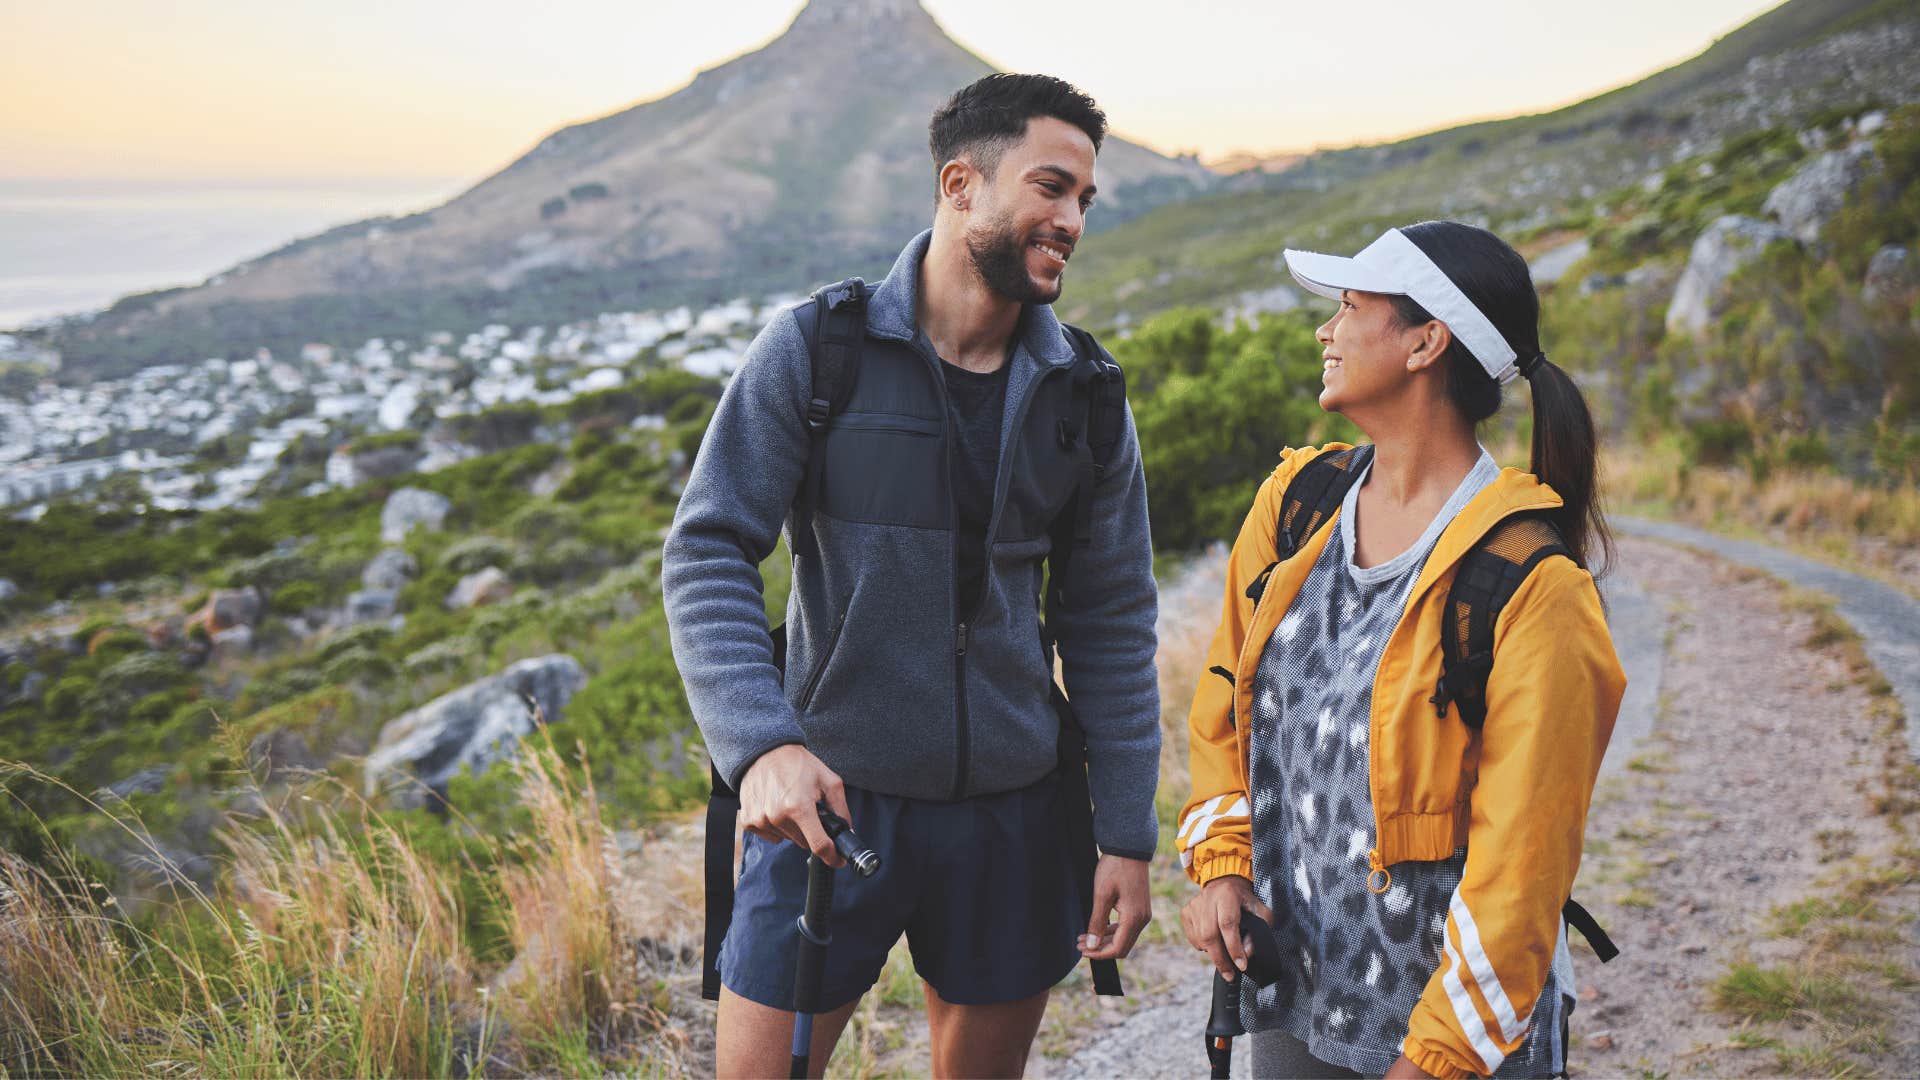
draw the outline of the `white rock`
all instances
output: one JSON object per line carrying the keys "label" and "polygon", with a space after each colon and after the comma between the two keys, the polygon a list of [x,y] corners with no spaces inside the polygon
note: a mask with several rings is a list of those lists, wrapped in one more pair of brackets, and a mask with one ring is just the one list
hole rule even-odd
{"label": "white rock", "polygon": [[[428,787],[444,794],[448,781],[464,767],[480,771],[512,750],[520,738],[533,730],[535,720],[529,697],[547,723],[557,722],[566,704],[587,684],[587,674],[578,661],[564,653],[522,660],[500,673],[448,693],[385,724],[363,766],[367,793],[373,794],[403,771],[414,773]],[[424,795],[416,788],[402,790],[401,801],[417,804]]]}
{"label": "white rock", "polygon": [[1793,175],[1776,186],[1766,199],[1763,209],[1804,243],[1817,243],[1824,225],[1844,206],[1867,172],[1873,158],[1871,146],[1856,144],[1845,149],[1821,154],[1804,163]]}
{"label": "white rock", "polygon": [[498,602],[511,596],[513,587],[508,575],[501,569],[491,566],[463,577],[449,593],[444,604],[450,611]]}
{"label": "white rock", "polygon": [[1666,315],[1667,332],[1687,335],[1698,334],[1709,325],[1715,313],[1721,291],[1734,273],[1760,254],[1768,245],[1782,240],[1791,241],[1794,236],[1778,226],[1738,215],[1726,215],[1715,221],[1694,241],[1687,264],[1676,285]]}
{"label": "white rock", "polygon": [[450,508],[450,502],[446,497],[430,491],[410,487],[399,489],[391,494],[382,511],[382,539],[389,543],[400,543],[412,528],[420,526],[437,532]]}

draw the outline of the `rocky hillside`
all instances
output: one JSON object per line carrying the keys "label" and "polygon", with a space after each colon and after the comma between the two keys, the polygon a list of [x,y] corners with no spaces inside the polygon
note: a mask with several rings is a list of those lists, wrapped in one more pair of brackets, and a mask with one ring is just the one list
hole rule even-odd
{"label": "rocky hillside", "polygon": [[1458,127],[1390,144],[1316,153],[1277,173],[1247,172],[1233,178],[1228,191],[1174,205],[1088,240],[1066,314],[1098,323],[1133,320],[1184,303],[1220,307],[1261,303],[1260,294],[1289,282],[1277,256],[1286,246],[1331,249],[1360,246],[1388,225],[1442,216],[1485,224],[1506,235],[1534,236],[1620,202],[1614,194],[1633,185],[1661,183],[1670,165],[1704,161],[1760,132],[1817,128],[1846,116],[1920,100],[1920,4],[1910,0],[1791,0],[1716,43],[1700,56],[1624,88],[1555,112]]}
{"label": "rocky hillside", "polygon": [[[879,272],[902,240],[927,222],[932,177],[926,147],[926,119],[944,97],[992,68],[949,38],[916,0],[812,0],[783,35],[764,48],[708,70],[675,94],[556,131],[521,158],[441,207],[405,217],[366,220],[302,240],[235,267],[199,287],[127,298],[103,316],[52,335],[69,369],[122,371],[148,363],[190,360],[265,344],[278,350],[305,342],[471,328],[486,322],[552,322],[613,309],[640,309],[806,288],[852,271]],[[1115,137],[1102,155],[1103,218],[1115,220],[1209,185],[1214,176],[1194,161],[1170,159]]]}

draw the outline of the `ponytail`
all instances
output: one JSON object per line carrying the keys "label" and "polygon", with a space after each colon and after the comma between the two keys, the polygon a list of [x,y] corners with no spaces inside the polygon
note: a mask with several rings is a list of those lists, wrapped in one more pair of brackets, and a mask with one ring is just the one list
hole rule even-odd
{"label": "ponytail", "polygon": [[[1486,229],[1449,221],[1429,221],[1401,229],[1489,319],[1513,349],[1531,388],[1533,417],[1530,471],[1562,498],[1564,504],[1550,515],[1580,565],[1592,568],[1594,554],[1602,556],[1602,570],[1612,564],[1615,545],[1601,511],[1596,488],[1596,433],[1588,406],[1571,377],[1544,357],[1539,344],[1539,300],[1524,258]],[[1444,355],[1448,399],[1473,425],[1493,416],[1501,405],[1502,389],[1456,335]],[[1419,325],[1434,319],[1422,306],[1407,296],[1391,296],[1396,316],[1403,325]]]}
{"label": "ponytail", "polygon": [[1591,414],[1581,392],[1568,374],[1542,356],[1528,375],[1532,401],[1531,472],[1561,496],[1564,504],[1553,513],[1554,521],[1569,549],[1582,566],[1592,567],[1595,553],[1602,557],[1602,571],[1613,564],[1615,552],[1612,536],[1602,513],[1597,492],[1597,442]]}

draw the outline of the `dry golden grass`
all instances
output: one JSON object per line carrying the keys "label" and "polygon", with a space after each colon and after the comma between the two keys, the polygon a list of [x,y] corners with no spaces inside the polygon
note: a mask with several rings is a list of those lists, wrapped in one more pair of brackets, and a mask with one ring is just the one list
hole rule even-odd
{"label": "dry golden grass", "polygon": [[1617,443],[1609,451],[1602,477],[1608,509],[1676,519],[1725,532],[1756,535],[1824,559],[1867,571],[1920,593],[1920,491],[1905,487],[1870,487],[1829,471],[1777,470],[1758,480],[1746,467],[1691,465],[1672,446],[1631,447]]}
{"label": "dry golden grass", "polygon": [[[0,859],[0,1073],[427,1076],[455,1073],[595,1073],[624,1064],[681,1072],[647,1050],[670,1019],[639,996],[634,930],[616,899],[619,865],[592,786],[576,786],[542,728],[512,763],[530,828],[517,838],[490,841],[491,867],[436,863],[408,834],[336,782],[324,781],[332,803],[298,791],[260,800],[265,815],[254,824],[234,821],[218,832],[228,855],[214,896],[178,877],[172,906],[138,926],[84,889],[70,857],[51,873],[7,852]],[[463,884],[498,900],[516,956],[504,972],[483,972],[470,945]],[[145,833],[120,807],[92,805],[137,838]],[[32,767],[6,763],[6,774],[58,784]]]}

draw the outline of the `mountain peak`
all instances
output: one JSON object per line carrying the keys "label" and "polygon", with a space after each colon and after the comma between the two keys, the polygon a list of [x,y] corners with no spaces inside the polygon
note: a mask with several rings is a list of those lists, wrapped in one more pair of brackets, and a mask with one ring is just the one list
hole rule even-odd
{"label": "mountain peak", "polygon": [[825,23],[927,17],[925,12],[918,0],[811,0],[794,20],[793,27],[798,28]]}

